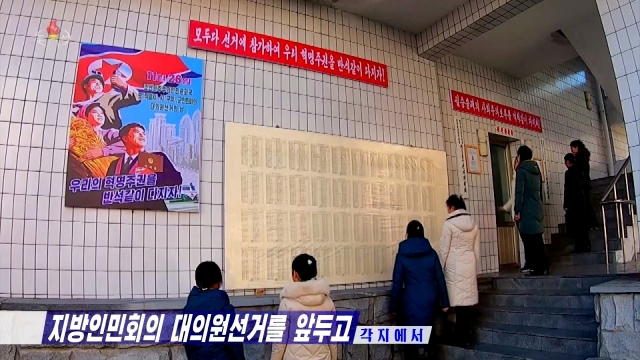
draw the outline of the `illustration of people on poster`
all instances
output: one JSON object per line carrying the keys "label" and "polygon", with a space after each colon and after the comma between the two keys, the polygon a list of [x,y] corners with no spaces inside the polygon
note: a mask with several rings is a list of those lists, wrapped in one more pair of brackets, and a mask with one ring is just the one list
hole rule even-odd
{"label": "illustration of people on poster", "polygon": [[80,207],[198,212],[199,199],[199,170],[201,147],[202,76],[204,64],[202,60],[188,57],[95,44],[81,44],[71,115],[65,205],[71,207]]}

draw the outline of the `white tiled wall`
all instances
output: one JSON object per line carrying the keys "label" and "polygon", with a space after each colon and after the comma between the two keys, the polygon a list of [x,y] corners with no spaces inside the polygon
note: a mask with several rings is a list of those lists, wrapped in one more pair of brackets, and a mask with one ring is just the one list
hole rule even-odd
{"label": "white tiled wall", "polygon": [[[2,182],[0,237],[0,297],[105,298],[177,297],[186,295],[193,283],[193,270],[201,260],[223,261],[223,146],[225,121],[241,122],[443,150],[444,146],[434,64],[417,56],[414,37],[358,17],[302,1],[247,1],[225,0],[172,2],[155,0],[113,1],[81,0],[63,1],[28,0],[22,1],[2,0],[0,7],[0,94],[2,98],[0,118],[0,175]],[[206,59],[204,100],[200,214],[64,208],[62,199],[65,165],[69,107],[80,41],[174,53]],[[389,89],[312,72],[225,55],[187,49],[186,35],[190,18],[276,36],[378,61],[389,65]],[[51,18],[58,19],[58,26],[72,34],[72,41],[64,47],[40,47],[31,35],[47,26]]]}
{"label": "white tiled wall", "polygon": [[[483,67],[464,59],[449,55],[437,63],[440,98],[442,105],[444,131],[449,173],[450,192],[458,191],[457,160],[455,153],[454,117],[461,118],[465,143],[478,145],[477,127],[494,134],[496,125],[505,125],[496,121],[453,111],[450,101],[449,90],[455,90],[529,112],[541,116],[543,129],[544,151],[541,145],[539,133],[512,126],[515,139],[532,139],[534,156],[544,158],[551,198],[549,204],[545,206],[546,240],[550,240],[550,234],[557,231],[557,224],[564,222],[564,212],[562,208],[562,199],[565,167],[563,157],[570,150],[569,143],[579,137],[591,151],[591,177],[596,178],[606,175],[605,144],[603,140],[601,124],[596,109],[588,110],[585,105],[584,91],[591,91],[595,95],[595,80],[581,60],[573,60],[520,80],[515,79],[497,71]],[[483,157],[482,161],[483,175],[467,175],[470,186],[470,207],[479,220],[482,233],[482,268],[492,271],[498,271],[498,245],[496,239],[495,210],[498,205],[494,200],[490,157]]]}
{"label": "white tiled wall", "polygon": [[[640,131],[639,127],[640,121],[640,0],[597,0],[598,8],[600,12],[617,80],[622,106],[632,164],[634,171],[635,190],[640,188]],[[636,203],[640,202],[640,193],[636,190]]]}
{"label": "white tiled wall", "polygon": [[[82,0],[0,0],[0,297],[101,298],[156,298],[184,296],[191,287],[194,267],[204,259],[223,263],[223,160],[224,122],[234,121],[450,151],[452,117],[446,89],[453,88],[541,115],[548,147],[547,162],[556,202],[560,192],[561,157],[572,134],[583,133],[582,138],[593,151],[593,172],[604,172],[603,150],[596,114],[583,109],[582,89],[592,87],[592,79],[580,62],[568,63],[520,81],[460,59],[448,58],[437,65],[418,56],[416,38],[378,23],[300,0],[184,0],[180,2],[153,0],[114,1]],[[93,42],[198,57],[206,60],[204,96],[200,214],[65,208],[62,204],[69,108],[80,42]],[[389,89],[311,72],[225,55],[187,49],[186,34],[190,18],[268,34],[382,62],[389,66]],[[495,224],[489,214],[493,207],[489,175],[471,179],[472,210],[479,214],[483,233],[483,272],[497,270],[497,258]],[[70,43],[61,47],[37,45],[33,34],[46,27],[52,18],[73,37]],[[478,123],[490,130],[490,120],[470,118],[464,122],[466,141],[475,142],[472,134]],[[555,204],[547,221],[550,228],[559,217]],[[380,284],[353,284],[357,289]],[[451,159],[449,179],[455,181]]]}
{"label": "white tiled wall", "polygon": [[610,124],[611,135],[612,139],[613,149],[614,161],[624,161],[629,155],[629,148],[627,144],[627,136],[625,124]]}

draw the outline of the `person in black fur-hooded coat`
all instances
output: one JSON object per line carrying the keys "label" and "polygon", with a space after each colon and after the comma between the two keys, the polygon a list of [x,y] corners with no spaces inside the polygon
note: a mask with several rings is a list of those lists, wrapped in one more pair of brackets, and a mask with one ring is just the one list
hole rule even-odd
{"label": "person in black fur-hooded coat", "polygon": [[575,165],[579,168],[583,175],[583,193],[585,197],[585,215],[587,222],[587,226],[590,228],[595,228],[597,224],[596,223],[595,214],[591,205],[591,189],[590,166],[590,153],[589,151],[581,140],[575,140],[570,143],[571,151],[575,157]]}

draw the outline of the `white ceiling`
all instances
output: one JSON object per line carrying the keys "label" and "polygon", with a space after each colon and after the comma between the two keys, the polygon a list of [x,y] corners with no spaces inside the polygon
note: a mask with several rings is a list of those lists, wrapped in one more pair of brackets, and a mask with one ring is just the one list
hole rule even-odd
{"label": "white ceiling", "polygon": [[457,49],[454,54],[517,77],[521,78],[578,56],[574,48],[570,44],[563,45],[553,42],[551,34],[569,23],[573,24],[579,22],[589,14],[589,7],[583,5],[591,0],[547,0],[518,15]]}
{"label": "white ceiling", "polygon": [[[612,64],[597,6],[595,0],[546,0],[460,47],[454,54],[521,79],[522,78],[574,58],[580,56],[604,88],[613,104],[617,107],[620,102]],[[564,45],[553,41],[551,34],[558,30],[562,30],[570,42]]]}
{"label": "white ceiling", "polygon": [[336,0],[324,0],[333,2],[332,6],[344,11],[359,15],[372,20],[389,25],[395,28],[414,34],[418,33],[459,6],[469,1],[467,0]]}
{"label": "white ceiling", "polygon": [[[612,104],[621,110],[618,91],[610,56],[596,3],[596,0],[547,0],[518,15],[499,26],[461,46],[454,54],[521,79],[522,78],[574,58],[580,56],[600,82]],[[417,34],[468,0],[307,0],[319,3],[328,4],[342,10],[412,33]],[[554,42],[551,34],[561,29],[571,44]]]}

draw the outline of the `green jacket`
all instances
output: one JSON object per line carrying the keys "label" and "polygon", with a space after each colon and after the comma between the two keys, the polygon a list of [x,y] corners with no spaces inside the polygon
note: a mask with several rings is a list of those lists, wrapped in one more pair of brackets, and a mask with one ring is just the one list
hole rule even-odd
{"label": "green jacket", "polygon": [[520,233],[525,234],[540,234],[544,232],[544,222],[542,192],[542,181],[541,172],[536,162],[532,160],[521,162],[517,169],[516,174],[516,183],[514,213],[520,215],[520,219],[517,223]]}

